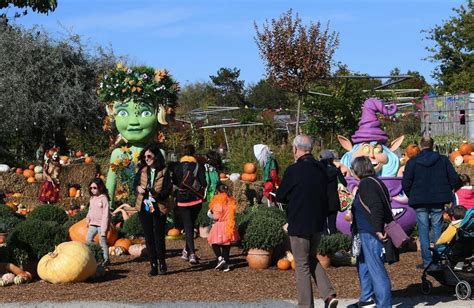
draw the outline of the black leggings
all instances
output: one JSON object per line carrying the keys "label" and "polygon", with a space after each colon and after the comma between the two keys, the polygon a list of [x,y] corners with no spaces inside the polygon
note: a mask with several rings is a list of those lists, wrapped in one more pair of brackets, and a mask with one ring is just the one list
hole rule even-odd
{"label": "black leggings", "polygon": [[212,244],[212,248],[216,256],[216,258],[218,258],[222,256],[226,263],[229,263],[230,249],[231,248],[230,245],[224,245]]}
{"label": "black leggings", "polygon": [[200,211],[202,207],[202,203],[191,206],[178,206],[179,214],[182,220],[185,234],[186,242],[186,246],[185,248],[188,254],[195,254],[194,237],[194,228],[195,222]]}
{"label": "black leggings", "polygon": [[165,261],[166,246],[165,239],[165,233],[166,215],[161,215],[158,210],[153,213],[146,212],[142,209],[139,213],[139,218],[144,232],[147,249],[149,255],[150,263],[155,265],[159,259],[161,263]]}

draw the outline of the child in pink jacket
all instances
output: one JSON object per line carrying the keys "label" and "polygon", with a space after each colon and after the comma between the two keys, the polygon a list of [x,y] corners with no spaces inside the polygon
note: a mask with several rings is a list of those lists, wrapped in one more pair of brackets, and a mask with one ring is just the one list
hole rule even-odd
{"label": "child in pink jacket", "polygon": [[463,184],[463,186],[455,192],[456,202],[457,205],[461,205],[463,206],[468,210],[474,206],[474,192],[473,187],[470,182],[470,177],[466,174],[460,174],[460,176],[459,177]]}
{"label": "child in pink jacket", "polygon": [[87,221],[88,231],[86,239],[88,243],[92,243],[95,235],[99,232],[99,242],[103,251],[104,261],[103,265],[106,266],[110,264],[109,255],[106,236],[109,223],[109,204],[108,193],[104,183],[100,178],[93,179],[89,185],[89,192],[91,196],[90,200],[88,213],[86,219]]}

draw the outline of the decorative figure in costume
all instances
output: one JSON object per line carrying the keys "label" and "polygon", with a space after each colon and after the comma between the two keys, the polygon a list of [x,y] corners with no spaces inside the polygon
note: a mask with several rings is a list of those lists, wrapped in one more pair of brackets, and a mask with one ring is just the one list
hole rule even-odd
{"label": "decorative figure in costume", "polygon": [[270,150],[268,146],[263,144],[254,145],[254,154],[259,164],[263,169],[263,178],[264,182],[263,187],[263,196],[267,198],[271,202],[273,202],[274,198],[270,193],[277,189],[280,184],[280,179],[278,175],[279,170],[277,162],[273,154]]}
{"label": "decorative figure in costume", "polygon": [[128,68],[119,63],[115,69],[106,73],[100,78],[98,92],[100,101],[106,104],[107,116],[104,122],[104,130],[110,131],[113,122],[119,133],[115,146],[124,141],[124,146],[118,147],[113,150],[110,159],[110,168],[107,175],[106,185],[109,192],[113,209],[115,199],[128,204],[135,204],[135,193],[132,187],[135,175],[135,166],[138,161],[138,156],[142,149],[159,135],[158,130],[160,124],[166,125],[166,115],[172,113],[176,103],[179,90],[179,85],[166,70],[155,70],[150,67],[141,66]]}
{"label": "decorative figure in costume", "polygon": [[[377,117],[377,113],[387,116],[394,115],[397,110],[396,104],[391,104],[386,107],[381,100],[374,98],[369,98],[364,102],[362,114],[359,123],[359,128],[351,138],[353,142],[342,136],[338,136],[339,142],[348,152],[343,155],[340,162],[350,170],[351,163],[355,157],[366,156],[371,160],[377,175],[385,184],[390,191],[392,210],[395,218],[407,233],[415,226],[416,222],[414,210],[408,206],[408,200],[402,191],[401,182],[401,177],[396,177],[400,162],[398,156],[394,153],[399,147],[403,141],[404,136],[398,137],[387,146],[388,136],[380,127],[380,123]],[[345,220],[347,211],[338,214],[337,223],[337,227],[342,233],[350,234],[350,223]],[[354,192],[357,188],[358,182],[354,177],[346,177],[349,191]]]}
{"label": "decorative figure in costume", "polygon": [[54,203],[58,202],[59,198],[60,184],[59,179],[60,167],[61,169],[59,155],[57,149],[52,149],[53,151],[52,155],[46,159],[43,169],[43,176],[45,180],[40,189],[39,196],[39,201],[45,203]]}

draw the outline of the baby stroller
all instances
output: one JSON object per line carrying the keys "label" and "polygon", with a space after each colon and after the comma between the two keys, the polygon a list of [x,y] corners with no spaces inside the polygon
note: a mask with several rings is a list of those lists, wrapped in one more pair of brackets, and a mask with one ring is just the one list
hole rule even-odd
{"label": "baby stroller", "polygon": [[[447,286],[455,286],[456,297],[460,300],[470,299],[472,292],[472,285],[474,282],[474,208],[471,208],[466,214],[460,225],[455,237],[450,243],[445,246],[441,253],[434,253],[432,262],[425,268],[421,277],[422,281],[421,289],[422,293],[426,295],[431,293],[432,287],[432,283],[427,279],[427,275],[431,276],[437,280],[440,284]],[[455,266],[460,262],[464,262],[465,266],[458,268]],[[436,266],[431,267],[432,264]]]}

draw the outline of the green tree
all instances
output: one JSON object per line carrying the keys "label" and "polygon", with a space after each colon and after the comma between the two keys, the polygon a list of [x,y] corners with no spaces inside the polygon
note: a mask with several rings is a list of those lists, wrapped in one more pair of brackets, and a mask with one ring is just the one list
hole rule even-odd
{"label": "green tree", "polygon": [[0,0],[0,9],[3,9],[12,6],[19,8],[31,8],[35,12],[46,14],[54,11],[57,7],[57,0]]}
{"label": "green tree", "polygon": [[81,42],[79,36],[72,36],[67,39],[59,41],[52,40],[46,32],[35,29],[27,30],[14,26],[0,26],[0,104],[0,114],[5,115],[0,123],[0,138],[6,148],[17,149],[24,158],[32,157],[34,150],[40,142],[50,145],[54,143],[64,148],[68,145],[67,130],[75,130],[83,145],[101,143],[106,137],[101,128],[105,110],[98,103],[96,92],[96,84],[99,74],[113,66],[117,60],[113,53],[99,48],[92,54]]}
{"label": "green tree", "polygon": [[[427,93],[430,91],[431,87],[426,81],[424,77],[418,71],[414,71],[408,70],[406,73],[402,74],[399,68],[396,67],[390,71],[390,76],[394,76],[403,75],[412,76],[412,78],[397,83],[389,86],[387,89],[419,89],[421,90],[420,94]],[[388,83],[396,81],[396,79],[390,79],[386,82]],[[415,92],[412,93],[416,96]]]}
{"label": "green tree", "polygon": [[287,92],[283,90],[279,87],[276,87],[267,80],[263,79],[253,86],[253,84],[248,87],[247,95],[247,99],[250,105],[260,108],[271,108],[275,109],[280,107],[285,108],[289,107],[290,101],[288,97]]}
{"label": "green tree", "polygon": [[245,102],[244,87],[244,80],[239,80],[240,74],[240,70],[236,68],[220,68],[217,73],[217,75],[211,75],[210,78],[213,84],[213,88],[216,96],[218,105],[231,106],[243,106]]}
{"label": "green tree", "polygon": [[329,25],[322,31],[320,22],[315,24],[311,23],[307,26],[302,25],[302,21],[298,15],[294,16],[291,9],[277,18],[265,23],[260,31],[256,23],[254,25],[256,32],[256,36],[255,40],[259,49],[261,57],[265,62],[266,70],[269,80],[287,91],[295,93],[299,96],[297,112],[297,118],[296,131],[299,132],[299,127],[300,105],[306,95],[310,84],[328,76],[330,73],[330,66],[333,55],[339,43],[338,33],[335,32],[329,33]]}
{"label": "green tree", "polygon": [[185,114],[194,109],[199,108],[206,109],[207,106],[216,104],[216,98],[214,89],[212,87],[211,83],[207,82],[196,82],[187,84],[181,89],[180,94],[178,100],[179,107],[178,112],[180,114]]}
{"label": "green tree", "polygon": [[439,66],[434,71],[433,77],[437,79],[440,92],[449,91],[447,92],[456,93],[463,91],[474,92],[474,55],[473,51],[474,45],[474,4],[472,0],[468,0],[466,4],[452,10],[457,14],[443,24],[435,26],[433,29],[426,31],[427,35],[427,39],[431,40],[436,44],[432,47],[425,48],[432,54],[427,58],[433,62],[440,62]]}

